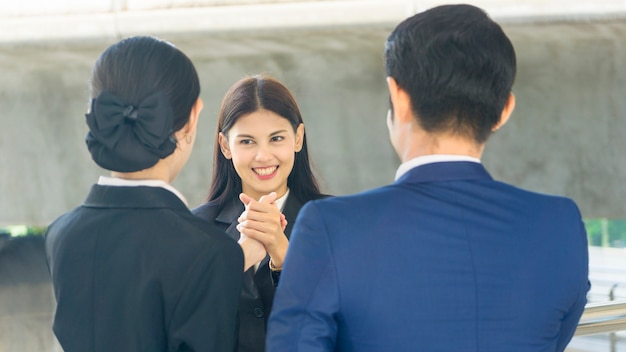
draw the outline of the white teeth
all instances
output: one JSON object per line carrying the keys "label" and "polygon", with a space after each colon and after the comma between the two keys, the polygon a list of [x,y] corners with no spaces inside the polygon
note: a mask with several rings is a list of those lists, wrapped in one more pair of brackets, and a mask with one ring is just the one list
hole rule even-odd
{"label": "white teeth", "polygon": [[276,166],[272,166],[274,167],[262,168],[257,168],[253,169],[258,175],[265,176],[272,174],[277,168]]}

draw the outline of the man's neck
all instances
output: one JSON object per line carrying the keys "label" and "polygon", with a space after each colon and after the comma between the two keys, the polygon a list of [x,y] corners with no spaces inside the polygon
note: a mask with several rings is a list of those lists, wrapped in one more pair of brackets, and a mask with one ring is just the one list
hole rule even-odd
{"label": "man's neck", "polygon": [[484,149],[484,144],[479,144],[468,138],[452,134],[435,134],[422,132],[412,134],[405,140],[404,147],[399,152],[400,159],[403,162],[422,156],[439,154],[452,155],[458,155],[469,156],[475,158],[480,159]]}

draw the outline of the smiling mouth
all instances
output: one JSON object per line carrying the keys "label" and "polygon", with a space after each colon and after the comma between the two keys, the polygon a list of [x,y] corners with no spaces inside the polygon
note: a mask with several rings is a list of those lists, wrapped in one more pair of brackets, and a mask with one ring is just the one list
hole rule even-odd
{"label": "smiling mouth", "polygon": [[259,168],[254,168],[252,169],[257,175],[262,176],[266,176],[270,175],[276,171],[278,167],[279,166],[271,166],[273,167]]}

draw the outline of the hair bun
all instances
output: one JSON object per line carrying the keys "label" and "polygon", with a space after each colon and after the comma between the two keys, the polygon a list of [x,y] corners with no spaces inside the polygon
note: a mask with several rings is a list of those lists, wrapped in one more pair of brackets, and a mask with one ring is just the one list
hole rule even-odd
{"label": "hair bun", "polygon": [[94,161],[100,166],[108,170],[123,172],[133,172],[148,168],[156,164],[159,160],[168,156],[176,149],[176,141],[172,138],[174,117],[172,108],[166,97],[161,91],[147,97],[137,106],[126,104],[113,93],[105,91],[93,100],[90,112],[85,115],[89,130],[85,140]]}

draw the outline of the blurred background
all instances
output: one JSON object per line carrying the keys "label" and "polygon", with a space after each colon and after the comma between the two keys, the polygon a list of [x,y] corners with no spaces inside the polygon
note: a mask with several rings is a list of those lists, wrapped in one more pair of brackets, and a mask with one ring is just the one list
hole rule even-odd
{"label": "blurred background", "polygon": [[[200,75],[204,104],[197,141],[192,158],[174,183],[194,207],[204,202],[210,182],[216,119],[221,98],[232,83],[247,74],[265,73],[280,79],[293,91],[303,113],[311,155],[325,192],[337,195],[353,193],[392,182],[399,161],[389,144],[385,121],[388,103],[383,64],[384,39],[402,19],[446,1],[372,0],[56,0],[0,1],[0,351],[59,351],[50,328],[54,305],[41,234],[50,221],[81,203],[91,185],[105,172],[92,162],[84,141],[87,129],[84,118],[88,102],[87,84],[94,61],[105,48],[123,38],[134,35],[153,35],[172,42],[192,59]],[[626,85],[626,2],[622,0],[502,0],[467,1],[482,8],[501,24],[516,48],[519,69],[514,89],[518,104],[509,123],[490,139],[482,160],[495,178],[527,189],[571,197],[579,204],[587,226],[590,244],[592,289],[589,302],[626,299]],[[626,351],[626,337],[621,333],[575,337],[567,351]]]}

